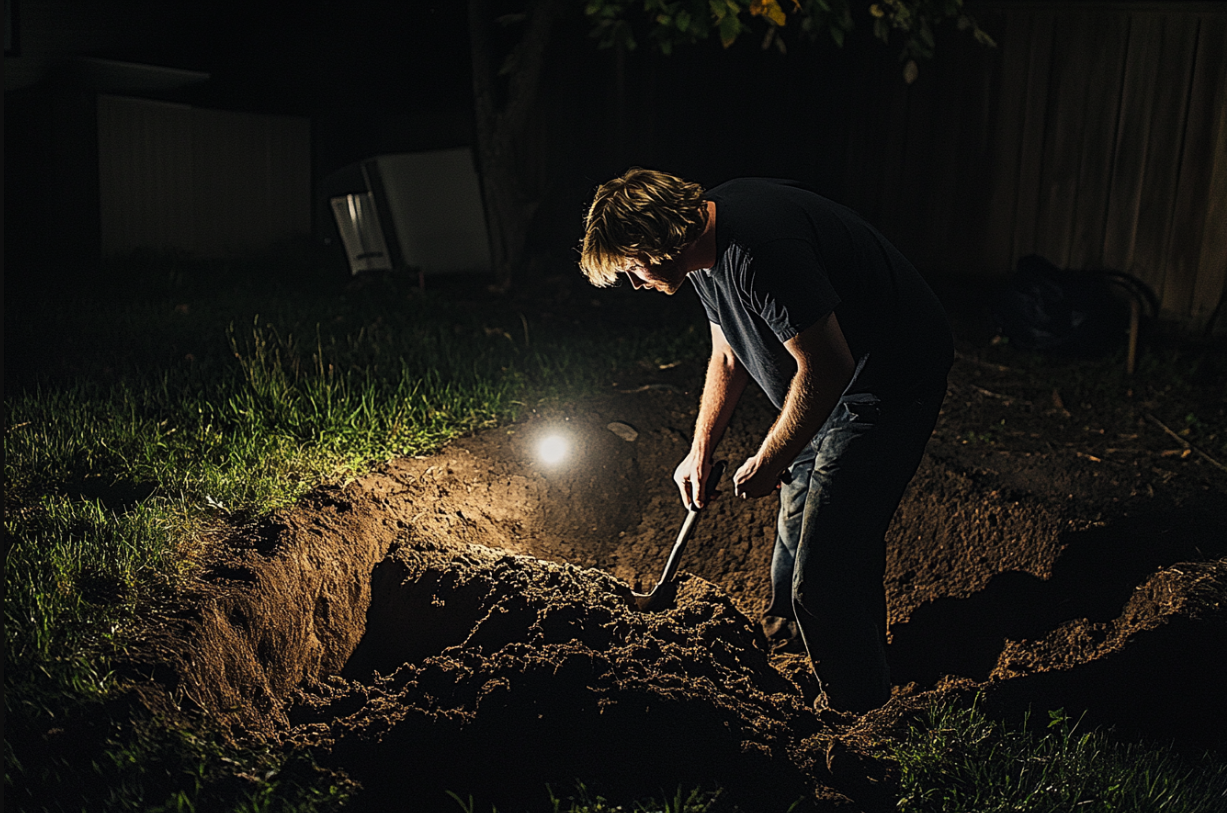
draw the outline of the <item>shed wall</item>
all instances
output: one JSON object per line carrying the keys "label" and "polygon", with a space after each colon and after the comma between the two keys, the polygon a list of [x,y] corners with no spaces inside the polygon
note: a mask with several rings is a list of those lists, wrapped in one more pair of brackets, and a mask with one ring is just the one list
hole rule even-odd
{"label": "shed wall", "polygon": [[224,256],[267,249],[276,242],[309,234],[311,213],[310,124],[305,118],[220,111],[144,99],[105,95],[98,97],[98,165],[102,255],[110,256],[140,248],[183,251],[200,256]]}

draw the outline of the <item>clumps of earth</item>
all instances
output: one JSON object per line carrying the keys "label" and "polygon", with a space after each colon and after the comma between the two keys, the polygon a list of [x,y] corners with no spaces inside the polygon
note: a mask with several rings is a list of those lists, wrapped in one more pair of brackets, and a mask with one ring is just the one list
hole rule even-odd
{"label": "clumps of earth", "polygon": [[[894,698],[882,709],[860,718],[814,708],[818,690],[803,653],[770,645],[757,622],[767,596],[776,502],[719,498],[701,514],[668,605],[658,613],[637,611],[631,593],[653,587],[685,514],[669,475],[686,450],[702,371],[683,366],[651,371],[607,397],[537,410],[516,424],[465,437],[434,457],[395,460],[362,480],[317,489],[292,509],[237,534],[220,548],[167,653],[167,695],[180,707],[201,710],[237,739],[299,747],[360,783],[358,809],[452,809],[448,791],[501,810],[526,809],[580,781],[616,799],[671,794],[677,786],[721,786],[728,809],[893,809],[893,772],[882,746],[937,695],[958,694],[1005,718],[1059,707],[1125,734],[1223,748],[1227,706],[1218,663],[1227,643],[1224,474],[1212,465],[1166,454],[1162,433],[1139,430],[1132,454],[1109,459],[1081,436],[1083,418],[1045,408],[1019,373],[962,359],[956,365],[941,423],[889,532],[888,587]],[[726,435],[720,454],[735,464],[749,454],[773,417],[768,403],[751,394]],[[555,430],[569,438],[571,454],[553,466],[536,459],[537,442]],[[968,430],[1007,418],[1014,433],[990,442],[966,443]]]}

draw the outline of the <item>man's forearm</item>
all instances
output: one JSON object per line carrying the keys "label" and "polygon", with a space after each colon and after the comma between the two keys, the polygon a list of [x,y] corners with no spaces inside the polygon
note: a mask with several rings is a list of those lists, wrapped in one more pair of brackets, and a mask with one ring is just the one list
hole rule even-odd
{"label": "man's forearm", "polygon": [[753,497],[764,496],[773,490],[782,471],[790,465],[804,446],[817,432],[829,416],[852,377],[855,366],[835,313],[831,313],[784,343],[796,363],[796,370],[788,388],[780,414],[755,454],[734,475],[736,487],[743,495]]}
{"label": "man's forearm", "polygon": [[737,358],[718,324],[711,323],[712,351],[708,366],[691,448],[674,473],[674,480],[680,490],[683,503],[690,509],[701,508],[705,501],[706,483],[711,467],[711,457],[749,380],[749,373]]}
{"label": "man's forearm", "polygon": [[759,447],[758,456],[774,475],[784,470],[819,430],[837,403],[847,382],[841,379],[834,381],[820,377],[814,367],[805,367],[798,370],[790,383],[783,408]]}
{"label": "man's forearm", "polygon": [[718,443],[728,425],[737,403],[748,383],[749,374],[731,352],[714,351],[709,361],[692,444],[692,452],[698,452],[702,459],[707,459]]}

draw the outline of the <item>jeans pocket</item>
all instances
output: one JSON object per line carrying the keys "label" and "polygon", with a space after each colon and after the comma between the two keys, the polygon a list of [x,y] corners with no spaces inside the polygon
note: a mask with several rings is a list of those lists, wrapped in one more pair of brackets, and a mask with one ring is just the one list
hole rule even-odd
{"label": "jeans pocket", "polygon": [[882,410],[880,400],[870,396],[863,396],[854,398],[845,399],[842,404],[846,412],[846,419],[853,423],[875,423],[881,418]]}

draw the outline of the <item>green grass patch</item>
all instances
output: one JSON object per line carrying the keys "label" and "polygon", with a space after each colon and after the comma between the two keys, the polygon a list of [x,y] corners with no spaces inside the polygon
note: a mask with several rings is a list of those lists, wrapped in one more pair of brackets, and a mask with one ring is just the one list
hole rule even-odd
{"label": "green grass patch", "polygon": [[[321,483],[343,481],[395,456],[429,454],[459,435],[515,419],[528,408],[606,390],[617,371],[703,352],[690,325],[644,330],[544,316],[497,301],[465,301],[453,295],[422,295],[406,280],[391,279],[355,288],[307,269],[303,284],[280,272],[258,282],[259,267],[151,266],[130,271],[115,288],[83,283],[13,297],[4,407],[5,547],[5,719],[18,726],[89,714],[83,705],[102,703],[116,691],[112,668],[151,609],[171,600],[189,578],[209,536],[280,509]],[[34,771],[6,730],[6,789],[33,782],[54,795],[67,767],[53,760]],[[129,759],[114,741],[108,759],[128,759],[133,785],[122,792],[138,799],[142,766],[158,764],[149,753]],[[154,740],[163,758],[190,762],[196,746],[182,738]],[[188,783],[188,795],[164,809],[189,809],[205,785]]]}
{"label": "green grass patch", "polygon": [[1207,755],[1196,759],[1157,745],[1117,741],[1099,730],[1082,731],[1078,723],[1059,711],[1050,712],[1047,729],[1039,732],[1028,726],[1012,727],[990,719],[973,703],[970,707],[944,701],[931,707],[905,738],[889,745],[900,770],[899,810],[915,813],[1005,813],[1015,811],[1039,813],[1150,811],[1157,813],[1211,813],[1227,806],[1227,761]]}
{"label": "green grass patch", "polygon": [[[572,791],[557,795],[553,788],[547,788],[548,806],[541,808],[541,813],[618,813],[716,813],[720,811],[736,811],[734,807],[727,804],[721,789],[685,788],[678,786],[672,794],[662,793],[660,799],[649,797],[623,802],[612,800],[579,782]],[[456,804],[456,809],[462,813],[481,813],[482,809],[470,794],[467,798],[449,790],[447,794]],[[497,813],[497,808],[491,807],[491,813]]]}
{"label": "green grass patch", "polygon": [[673,336],[658,329],[639,336],[529,318],[502,305],[481,307],[418,294],[409,286],[394,280],[360,291],[205,293],[191,290],[99,302],[96,292],[34,303],[18,327],[37,362],[27,362],[5,401],[5,530],[9,543],[5,598],[6,648],[10,666],[50,661],[115,627],[141,600],[172,586],[188,572],[201,529],[219,518],[259,516],[286,505],[317,484],[352,477],[391,457],[431,453],[453,437],[515,418],[525,407],[556,398],[577,397],[607,386],[614,371],[657,352],[700,352],[680,326]]}
{"label": "green grass patch", "polygon": [[143,719],[128,719],[111,734],[98,737],[97,727],[110,727],[105,706],[86,709],[81,716],[68,718],[71,731],[50,733],[55,751],[25,765],[6,748],[5,802],[21,810],[88,810],[103,813],[139,810],[154,813],[219,810],[253,813],[276,811],[320,813],[342,809],[357,789],[346,776],[320,767],[309,754],[261,748],[237,748],[206,732],[193,732]]}

